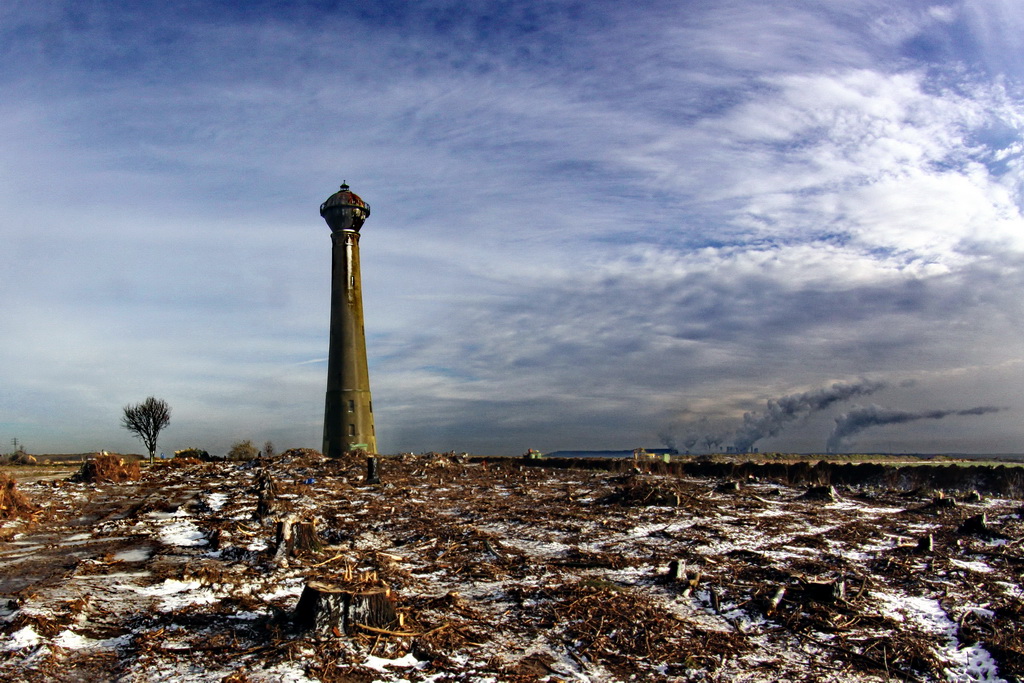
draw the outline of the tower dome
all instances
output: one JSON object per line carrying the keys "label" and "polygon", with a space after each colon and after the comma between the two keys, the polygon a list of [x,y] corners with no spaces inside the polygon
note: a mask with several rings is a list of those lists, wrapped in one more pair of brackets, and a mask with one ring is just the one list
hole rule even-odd
{"label": "tower dome", "polygon": [[328,198],[320,207],[320,214],[325,220],[333,232],[342,231],[353,231],[358,232],[366,218],[370,215],[371,207],[356,194],[350,191],[349,187],[344,181],[339,190]]}

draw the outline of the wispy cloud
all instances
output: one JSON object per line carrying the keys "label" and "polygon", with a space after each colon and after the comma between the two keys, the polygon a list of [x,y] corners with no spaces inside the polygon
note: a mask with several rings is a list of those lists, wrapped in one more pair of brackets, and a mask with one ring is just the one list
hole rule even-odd
{"label": "wispy cloud", "polygon": [[[769,400],[867,376],[888,382],[915,373],[932,379],[884,395],[912,412],[943,404],[941,373],[961,370],[974,379],[1019,357],[1024,135],[1020,31],[1024,13],[1014,2],[892,4],[866,0],[831,7],[733,0],[719,3],[415,3],[364,3],[345,9],[257,2],[233,8],[181,1],[154,23],[149,3],[17,4],[0,8],[0,89],[0,202],[8,261],[0,278],[7,316],[0,322],[3,429],[41,448],[131,447],[116,425],[119,406],[154,393],[176,407],[168,438],[223,451],[235,436],[316,447],[319,437],[325,351],[330,242],[315,209],[344,177],[374,206],[362,245],[371,372],[384,450],[461,449],[507,452],[537,447],[636,446],[685,423],[734,424]],[[765,441],[772,447],[820,447],[822,424],[812,417]],[[1001,425],[998,440],[976,433],[976,447],[1009,449],[1019,440],[1012,406],[985,422]],[[1011,372],[972,404],[997,404],[1020,371]],[[931,433],[907,422],[905,434],[933,447]]]}

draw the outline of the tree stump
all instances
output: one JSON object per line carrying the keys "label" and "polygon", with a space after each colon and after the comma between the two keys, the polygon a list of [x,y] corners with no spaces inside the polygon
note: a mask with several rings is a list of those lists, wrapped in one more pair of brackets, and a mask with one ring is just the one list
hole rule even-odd
{"label": "tree stump", "polygon": [[217,528],[209,535],[209,542],[211,550],[215,551],[230,547],[231,543],[231,539],[230,532],[222,528]]}
{"label": "tree stump", "polygon": [[730,481],[719,484],[715,489],[715,491],[721,493],[736,493],[740,491],[742,485],[737,481]]}
{"label": "tree stump", "polygon": [[810,486],[805,493],[798,498],[804,500],[831,502],[835,502],[839,499],[834,487],[830,485],[825,485],[821,486]]}
{"label": "tree stump", "polygon": [[688,597],[694,589],[696,589],[700,582],[702,577],[702,570],[699,569],[695,572],[688,571],[686,560],[673,560],[669,562],[668,573],[668,577],[669,581],[683,583],[685,586],[682,593],[683,597]]}
{"label": "tree stump", "polygon": [[386,587],[377,587],[365,589],[356,589],[311,580],[303,590],[293,616],[295,624],[301,629],[312,630],[320,636],[351,635],[358,632],[360,626],[381,629],[387,629],[399,623],[398,615],[391,597],[391,591]]}
{"label": "tree stump", "polygon": [[307,552],[312,553],[318,553],[323,547],[315,527],[315,522],[310,521],[308,522],[299,522],[293,525],[292,530],[291,548],[290,552],[294,555]]}
{"label": "tree stump", "polygon": [[832,604],[845,599],[846,591],[846,583],[844,579],[837,579],[830,581],[808,581],[804,583],[803,588],[804,597],[820,604]]}
{"label": "tree stump", "polygon": [[931,553],[934,549],[934,538],[933,534],[927,534],[920,538],[916,547],[917,552],[924,553]]}
{"label": "tree stump", "polygon": [[254,487],[257,497],[257,506],[255,514],[257,518],[262,519],[269,516],[276,510],[277,494],[277,487],[269,471],[265,469],[261,469],[257,475]]}
{"label": "tree stump", "polygon": [[958,529],[959,533],[964,534],[991,535],[992,531],[987,522],[987,516],[984,512],[980,514],[970,517],[963,522]]}
{"label": "tree stump", "polygon": [[274,558],[280,564],[286,564],[288,557],[295,557],[307,552],[312,553],[319,552],[323,547],[315,528],[315,521],[299,522],[294,515],[290,515],[277,523],[276,532]]}
{"label": "tree stump", "polygon": [[367,475],[364,483],[369,484],[380,484],[378,461],[378,457],[371,456],[367,458]]}

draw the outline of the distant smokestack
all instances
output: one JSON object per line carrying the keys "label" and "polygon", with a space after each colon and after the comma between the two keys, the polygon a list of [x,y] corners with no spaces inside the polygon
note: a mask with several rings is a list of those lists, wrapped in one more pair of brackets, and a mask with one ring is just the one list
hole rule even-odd
{"label": "distant smokestack", "polygon": [[857,406],[850,411],[835,418],[836,425],[825,446],[829,452],[837,452],[843,445],[844,441],[856,434],[870,427],[892,424],[898,424],[927,419],[937,420],[950,416],[970,416],[998,412],[1003,409],[997,407],[985,406],[959,410],[935,410],[915,412],[885,408],[874,404],[867,406]]}

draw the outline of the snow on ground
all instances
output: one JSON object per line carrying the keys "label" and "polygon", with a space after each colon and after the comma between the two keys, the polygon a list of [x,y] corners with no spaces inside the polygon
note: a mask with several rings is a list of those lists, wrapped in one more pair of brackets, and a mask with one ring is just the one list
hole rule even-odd
{"label": "snow on ground", "polygon": [[[190,681],[424,681],[826,680],[881,681],[893,676],[919,680],[1006,681],[1022,677],[1019,635],[1022,626],[1020,501],[994,498],[948,507],[900,491],[844,489],[835,504],[804,500],[803,491],[774,482],[748,482],[736,493],[719,493],[714,482],[667,475],[634,475],[526,468],[516,461],[471,465],[438,456],[383,461],[381,486],[362,486],[356,464],[292,455],[260,463],[281,489],[268,516],[256,519],[258,466],[224,463],[160,468],[138,484],[97,486],[43,481],[22,488],[45,508],[37,524],[10,522],[0,528],[0,678],[46,682],[74,670],[75,680]],[[324,636],[298,629],[290,617],[309,579],[356,587],[389,586],[403,622],[381,630]],[[322,548],[305,553],[279,553],[275,525],[287,515],[314,523]],[[997,537],[970,536],[957,531],[962,520],[983,509]],[[917,551],[917,541],[926,534],[934,536],[933,552]]]}
{"label": "snow on ground", "polygon": [[[990,654],[977,644],[966,645],[959,642],[957,624],[950,619],[939,600],[917,596],[898,595],[881,591],[873,591],[872,595],[882,603],[882,611],[897,621],[908,621],[924,631],[940,636],[945,642],[940,642],[936,648],[938,655],[947,662],[946,677],[952,681],[985,681],[995,683],[1006,683],[998,674],[998,668]],[[971,611],[978,609],[967,607]]]}

